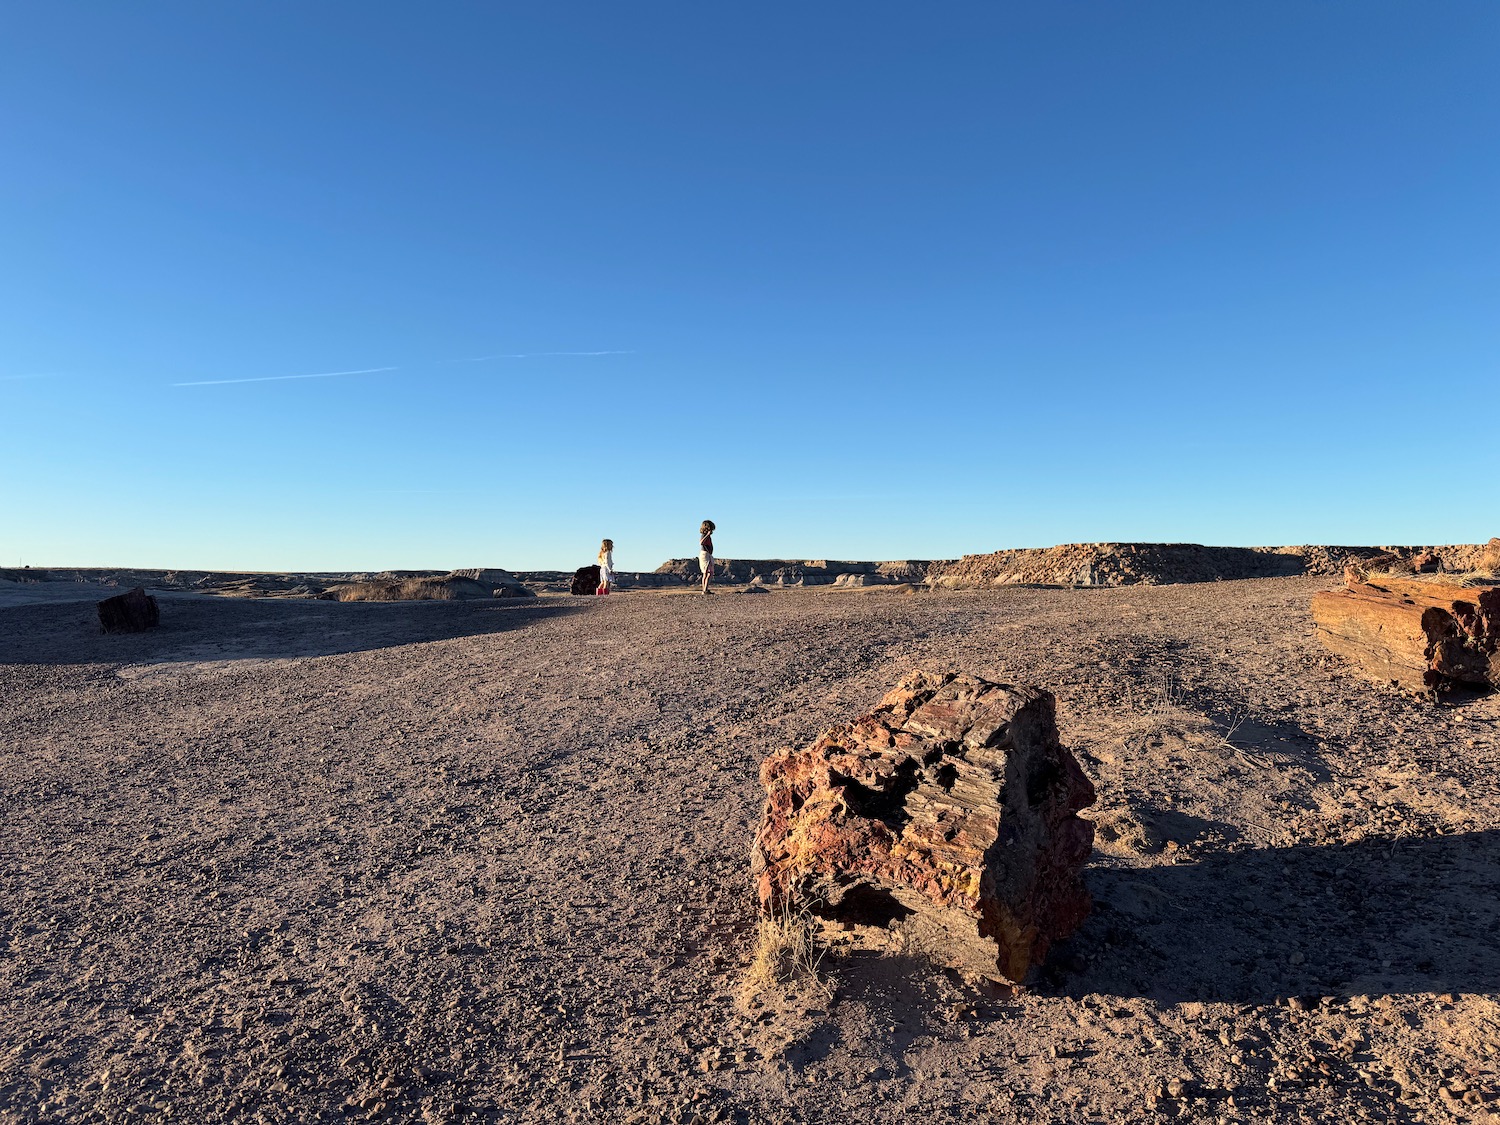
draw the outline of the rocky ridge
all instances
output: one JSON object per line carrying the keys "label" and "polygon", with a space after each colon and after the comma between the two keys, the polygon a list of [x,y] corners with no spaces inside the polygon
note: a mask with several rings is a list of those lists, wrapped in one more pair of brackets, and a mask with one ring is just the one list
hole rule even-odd
{"label": "rocky ridge", "polygon": [[1269,547],[1227,547],[1196,544],[1110,543],[1075,543],[1046,548],[1006,550],[966,556],[954,562],[933,564],[925,580],[934,586],[950,588],[1010,585],[1102,586],[1156,585],[1256,578],[1338,575],[1351,562],[1389,556],[1406,562],[1425,554],[1435,556],[1441,570],[1462,571],[1477,569],[1486,559],[1489,545],[1469,544],[1438,546],[1354,546],[1312,545]]}

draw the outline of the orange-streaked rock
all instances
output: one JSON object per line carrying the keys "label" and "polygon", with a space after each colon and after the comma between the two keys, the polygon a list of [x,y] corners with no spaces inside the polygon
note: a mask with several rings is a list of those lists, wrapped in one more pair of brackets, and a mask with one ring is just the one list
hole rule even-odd
{"label": "orange-streaked rock", "polygon": [[1093,825],[1076,814],[1095,800],[1094,788],[1056,735],[1054,696],[1041,689],[991,683],[970,675],[915,672],[905,676],[869,715],[834,726],[804,750],[782,749],[766,759],[760,772],[768,797],[752,855],[761,906],[770,913],[791,904],[853,927],[854,941],[887,947],[894,929],[935,959],[971,974],[1019,981],[1044,958],[1051,943],[1075,931],[1092,905],[1079,874],[1092,849]]}

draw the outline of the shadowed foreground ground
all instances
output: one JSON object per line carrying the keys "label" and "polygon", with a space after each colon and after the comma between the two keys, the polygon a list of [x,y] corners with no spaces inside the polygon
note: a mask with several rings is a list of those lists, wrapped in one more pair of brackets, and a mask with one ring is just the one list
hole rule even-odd
{"label": "shadowed foreground ground", "polygon": [[[1158,588],[927,593],[815,589],[704,598],[674,592],[530,603],[354,604],[163,599],[163,629],[145,637],[99,637],[82,602],[0,609],[0,1120],[895,1121],[1222,1119],[1429,1121],[1486,1117],[1500,1041],[1496,887],[1500,887],[1500,705],[1492,698],[1439,708],[1381,693],[1313,646],[1305,604],[1320,580],[1280,579]],[[755,923],[746,872],[764,753],[866,709],[907,669],[918,664],[1043,685],[1059,694],[1061,730],[1100,789],[1095,916],[1017,996],[979,995],[921,961],[830,955],[831,1003],[797,992],[738,999]]]}

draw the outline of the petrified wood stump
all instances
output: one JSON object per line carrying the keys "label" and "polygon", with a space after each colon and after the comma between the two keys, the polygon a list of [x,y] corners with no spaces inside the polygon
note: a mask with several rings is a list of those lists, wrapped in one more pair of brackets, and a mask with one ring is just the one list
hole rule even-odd
{"label": "petrified wood stump", "polygon": [[577,568],[573,577],[570,591],[571,595],[595,595],[599,586],[601,570],[598,564]]}
{"label": "petrified wood stump", "polygon": [[1480,687],[1500,684],[1500,586],[1467,587],[1410,579],[1382,577],[1375,581],[1351,583],[1346,590],[1317,592],[1312,599],[1311,608],[1317,636],[1328,649],[1359,664],[1370,677],[1412,691],[1435,691],[1461,684]]}
{"label": "petrified wood stump", "polygon": [[751,861],[763,909],[771,913],[791,904],[852,927],[856,942],[889,948],[891,931],[901,932],[932,957],[972,975],[1021,981],[1054,942],[1076,930],[1092,906],[1079,874],[1092,848],[1093,825],[1075,814],[1095,800],[1094,789],[1071,754],[1058,743],[1052,694],[1039,689],[995,684],[965,674],[909,673],[868,716],[834,726],[805,750],[783,749],[766,758],[760,772],[768,796]]}
{"label": "petrified wood stump", "polygon": [[142,632],[159,625],[159,610],[155,597],[146,594],[144,588],[138,587],[128,592],[99,602],[97,607],[102,633]]}

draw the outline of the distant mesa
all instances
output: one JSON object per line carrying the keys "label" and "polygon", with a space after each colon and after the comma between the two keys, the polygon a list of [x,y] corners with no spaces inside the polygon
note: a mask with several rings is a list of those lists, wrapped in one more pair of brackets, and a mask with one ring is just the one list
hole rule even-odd
{"label": "distant mesa", "polygon": [[[1008,549],[949,560],[856,561],[821,559],[715,559],[715,580],[724,584],[772,587],[820,587],[914,591],[1032,585],[1067,587],[1112,587],[1296,576],[1337,576],[1347,569],[1419,574],[1500,573],[1500,538],[1487,543],[1438,546],[1332,546],[1237,547],[1150,543],[1074,543],[1045,548]],[[497,568],[277,573],[107,567],[49,568],[0,567],[0,581],[19,594],[20,584],[45,582],[211,594],[224,597],[354,600],[455,600],[568,593],[578,574],[573,570],[533,570],[513,572]],[[648,572],[617,571],[615,585],[621,591],[680,587],[701,581],[698,559],[677,557]]]}
{"label": "distant mesa", "polygon": [[[910,584],[945,589],[962,589],[1012,585],[1075,587],[1154,585],[1310,575],[1338,575],[1349,563],[1378,558],[1419,572],[1464,571],[1478,567],[1488,546],[1473,545],[1381,547],[1316,545],[1272,547],[1225,547],[1186,543],[1100,543],[1065,544],[1047,548],[1008,549],[949,560],[902,560],[885,562],[769,559],[715,559],[715,579],[725,583],[776,586],[834,586],[839,588]],[[656,575],[678,582],[697,582],[702,576],[697,558],[674,558],[659,566]]]}

